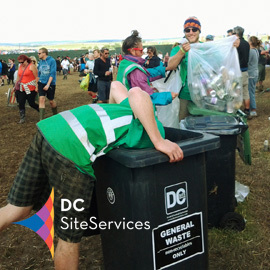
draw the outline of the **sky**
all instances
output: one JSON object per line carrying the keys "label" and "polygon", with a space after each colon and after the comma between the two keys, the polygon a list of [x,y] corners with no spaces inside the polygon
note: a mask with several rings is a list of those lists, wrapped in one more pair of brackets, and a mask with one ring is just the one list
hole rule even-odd
{"label": "sky", "polygon": [[255,35],[264,34],[270,35],[269,13],[270,3],[266,0],[261,0],[257,3],[253,1],[245,0],[195,0],[191,1],[175,0],[166,0],[162,1],[152,0],[105,0],[101,1],[81,0],[69,1],[71,0],[14,0],[10,1],[4,0],[1,3],[1,14],[0,18],[1,32],[0,43],[20,43],[38,41],[87,40],[114,39],[118,39],[122,40],[129,36],[132,30],[137,29],[143,39],[176,38],[183,36],[183,25],[185,20],[191,16],[195,16],[200,20],[202,28],[201,36],[211,34],[215,36],[226,35],[226,31],[231,28],[238,25],[245,29],[245,34]]}

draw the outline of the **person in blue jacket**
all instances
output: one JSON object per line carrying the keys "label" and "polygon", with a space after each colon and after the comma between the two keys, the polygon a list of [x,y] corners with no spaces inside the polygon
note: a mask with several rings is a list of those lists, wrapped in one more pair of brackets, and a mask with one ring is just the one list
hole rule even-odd
{"label": "person in blue jacket", "polygon": [[41,121],[44,117],[45,111],[45,99],[46,95],[49,100],[52,109],[53,115],[57,114],[57,105],[54,99],[55,95],[56,83],[56,71],[57,73],[56,63],[55,59],[50,56],[48,56],[48,50],[45,48],[40,48],[38,54],[40,61],[38,65],[38,79],[37,77],[38,82],[39,104],[40,119]]}

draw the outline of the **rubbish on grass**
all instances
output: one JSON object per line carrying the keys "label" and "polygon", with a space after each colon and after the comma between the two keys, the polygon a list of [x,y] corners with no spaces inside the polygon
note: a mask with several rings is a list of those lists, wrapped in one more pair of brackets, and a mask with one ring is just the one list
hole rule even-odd
{"label": "rubbish on grass", "polygon": [[243,202],[245,198],[246,198],[250,191],[249,187],[242,184],[237,181],[235,181],[235,197],[238,203],[239,202]]}

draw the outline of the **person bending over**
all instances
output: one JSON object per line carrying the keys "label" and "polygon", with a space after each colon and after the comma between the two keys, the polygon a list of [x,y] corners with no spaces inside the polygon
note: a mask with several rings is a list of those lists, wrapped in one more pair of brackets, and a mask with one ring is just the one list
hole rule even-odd
{"label": "person bending over", "polygon": [[[96,158],[121,145],[128,147],[133,138],[128,130],[141,124],[149,137],[149,147],[154,147],[159,151],[167,155],[170,162],[177,162],[183,160],[183,152],[178,145],[164,138],[164,130],[161,124],[154,116],[153,104],[148,94],[137,87],[128,90],[119,82],[113,82],[111,86],[110,102],[115,104],[92,104],[79,107],[69,111],[65,111],[39,122],[37,126],[38,130],[20,166],[8,196],[8,204],[0,210],[0,232],[14,222],[22,220],[29,216],[32,209],[40,209],[48,198],[53,186],[55,191],[54,202],[54,229],[59,239],[54,258],[55,269],[78,269],[80,242],[84,231],[73,228],[61,229],[60,223],[62,216],[76,218],[80,220],[86,220],[90,206],[93,188],[96,180],[92,165]],[[79,197],[85,201],[85,211],[79,212],[72,210],[65,212],[61,212],[61,197],[73,201]]]}

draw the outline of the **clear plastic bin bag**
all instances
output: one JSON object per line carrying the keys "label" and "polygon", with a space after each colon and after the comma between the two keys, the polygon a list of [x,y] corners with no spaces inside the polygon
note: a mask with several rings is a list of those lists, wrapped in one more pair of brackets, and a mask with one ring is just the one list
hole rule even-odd
{"label": "clear plastic bin bag", "polygon": [[236,36],[232,36],[217,41],[201,43],[191,44],[191,48],[188,55],[188,84],[192,101],[200,108],[230,113],[234,113],[242,106],[242,78],[237,50],[233,45],[237,38]]}

